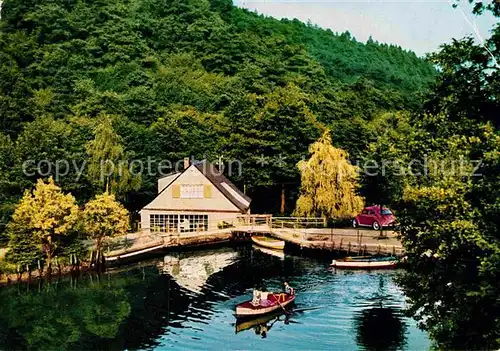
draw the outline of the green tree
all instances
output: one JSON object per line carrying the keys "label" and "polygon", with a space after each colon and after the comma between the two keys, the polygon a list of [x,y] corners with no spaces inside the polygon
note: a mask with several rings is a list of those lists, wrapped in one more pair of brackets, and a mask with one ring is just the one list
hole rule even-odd
{"label": "green tree", "polygon": [[94,242],[97,251],[101,251],[104,240],[111,237],[125,235],[127,232],[129,226],[128,217],[128,212],[120,203],[115,200],[115,196],[109,193],[105,193],[97,196],[86,204],[82,214],[83,220],[83,227],[85,232]]}
{"label": "green tree", "polygon": [[133,174],[123,144],[122,139],[115,131],[112,124],[112,120],[110,116],[104,114],[100,119],[94,131],[94,139],[87,143],[86,149],[89,156],[88,173],[91,180],[99,189],[122,196],[128,191],[140,188],[140,176]]}
{"label": "green tree", "polygon": [[298,163],[298,167],[301,174],[301,181],[300,194],[296,206],[295,213],[300,216],[324,216],[329,219],[346,219],[355,216],[362,208],[364,203],[363,199],[357,194],[358,182],[358,178],[357,167],[350,164],[348,160],[348,156],[346,152],[332,146],[331,139],[329,131],[326,131],[319,140],[313,143],[309,149],[311,156],[309,160],[303,160]]}
{"label": "green tree", "polygon": [[16,207],[13,216],[12,221],[9,225],[9,229],[14,235],[9,244],[12,250],[19,252],[19,248],[14,247],[17,245],[21,245],[26,248],[30,248],[31,244],[27,242],[24,238],[20,239],[16,238],[17,235],[24,235],[29,236],[30,242],[43,252],[46,261],[48,273],[50,276],[52,261],[54,255],[63,242],[64,237],[75,230],[78,222],[79,210],[74,198],[71,194],[63,194],[61,190],[54,182],[51,177],[47,183],[40,179],[37,183],[35,188],[32,192],[26,191],[23,197]]}
{"label": "green tree", "polygon": [[401,278],[401,283],[411,303],[410,312],[430,334],[432,338],[440,348],[451,349],[496,349],[500,341],[500,323],[498,316],[500,315],[498,279],[500,244],[497,231],[493,232],[484,229],[484,216],[481,209],[475,205],[474,178],[466,175],[472,171],[471,163],[457,168],[457,155],[467,153],[471,148],[471,144],[460,142],[448,142],[449,153],[433,156],[438,162],[431,167],[429,175],[425,181],[406,188],[400,205],[401,211],[398,215],[400,222],[400,233],[408,260],[409,269]]}
{"label": "green tree", "polygon": [[368,203],[380,205],[389,205],[395,203],[402,197],[404,188],[412,172],[417,170],[412,169],[409,157],[414,131],[410,123],[411,117],[408,112],[399,112],[395,113],[385,113],[372,120],[367,127],[376,138],[364,148],[361,154],[361,166],[363,170],[361,174],[361,193],[365,198]]}

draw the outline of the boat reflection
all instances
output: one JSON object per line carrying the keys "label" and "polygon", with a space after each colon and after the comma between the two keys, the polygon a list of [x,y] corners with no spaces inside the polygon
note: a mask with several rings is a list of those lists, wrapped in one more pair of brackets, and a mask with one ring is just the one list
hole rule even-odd
{"label": "boat reflection", "polygon": [[253,250],[259,251],[268,255],[274,256],[279,258],[282,260],[286,259],[285,258],[285,253],[283,252],[285,251],[266,248],[253,244],[252,247]]}
{"label": "boat reflection", "polygon": [[262,338],[266,338],[269,331],[274,325],[277,322],[282,322],[285,324],[290,324],[290,315],[285,313],[282,309],[269,314],[252,319],[238,320],[235,325],[236,329],[236,334],[246,330],[253,329],[256,335],[258,335]]}

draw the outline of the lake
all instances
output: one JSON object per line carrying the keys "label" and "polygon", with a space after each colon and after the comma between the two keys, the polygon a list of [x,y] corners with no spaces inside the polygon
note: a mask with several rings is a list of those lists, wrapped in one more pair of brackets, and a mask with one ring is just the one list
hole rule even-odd
{"label": "lake", "polygon": [[[118,269],[100,276],[85,274],[77,279],[70,278],[54,279],[50,285],[45,282],[14,285],[0,288],[0,349],[148,349],[153,350],[180,349],[226,349],[281,350],[285,349],[332,350],[427,350],[430,345],[427,335],[416,327],[416,322],[401,315],[406,299],[393,280],[398,271],[345,271],[329,269],[329,260],[287,255],[274,255],[252,246],[245,245],[236,247],[167,254],[130,266]],[[295,311],[290,317],[276,315],[260,320],[236,324],[233,312],[236,304],[251,298],[252,287],[265,288],[270,291],[282,290],[282,284],[286,279],[297,291]]]}

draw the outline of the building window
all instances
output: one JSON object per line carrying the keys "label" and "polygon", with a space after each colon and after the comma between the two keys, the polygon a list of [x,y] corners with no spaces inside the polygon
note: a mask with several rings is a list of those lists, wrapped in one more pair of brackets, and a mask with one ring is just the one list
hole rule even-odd
{"label": "building window", "polygon": [[179,231],[183,233],[188,232],[193,232],[208,231],[208,215],[190,215],[168,214],[150,214],[150,232],[174,233]]}
{"label": "building window", "polygon": [[185,185],[181,185],[180,196],[182,198],[203,198],[204,196],[204,186],[202,185],[186,184]]}
{"label": "building window", "polygon": [[180,215],[180,228],[181,232],[191,232],[208,231],[208,215]]}
{"label": "building window", "polygon": [[153,232],[162,232],[166,233],[173,232],[178,232],[178,215],[150,214],[150,230]]}

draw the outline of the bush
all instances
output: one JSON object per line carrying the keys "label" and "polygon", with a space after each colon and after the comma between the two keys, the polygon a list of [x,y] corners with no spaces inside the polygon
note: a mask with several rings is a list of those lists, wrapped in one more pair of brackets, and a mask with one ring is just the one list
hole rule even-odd
{"label": "bush", "polygon": [[0,259],[0,276],[8,274],[16,273],[16,265],[12,263],[6,261],[2,259]]}
{"label": "bush", "polygon": [[222,221],[218,223],[218,228],[220,229],[233,228],[234,226],[233,224],[223,221]]}

